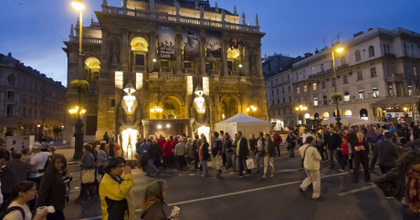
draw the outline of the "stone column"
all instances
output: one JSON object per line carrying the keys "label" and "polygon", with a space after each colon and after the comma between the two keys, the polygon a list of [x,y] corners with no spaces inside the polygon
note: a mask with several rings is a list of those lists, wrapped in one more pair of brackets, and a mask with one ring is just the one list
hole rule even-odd
{"label": "stone column", "polygon": [[244,54],[242,55],[241,53],[242,57],[242,66],[243,64],[242,70],[242,74],[245,76],[249,76],[249,52],[248,47],[249,49],[249,43],[246,43],[244,47],[243,45],[243,50],[242,50]]}
{"label": "stone column", "polygon": [[[175,41],[176,47],[175,51],[176,55],[176,65],[175,72],[177,75],[181,75],[183,74],[182,67],[182,50],[183,46],[182,33],[181,31],[180,34],[177,29],[176,33],[176,37]],[[182,29],[180,30],[182,31]]]}
{"label": "stone column", "polygon": [[226,76],[228,75],[228,71],[227,54],[227,40],[222,39],[222,49],[221,60],[222,58],[221,67],[221,74],[222,76]]}
{"label": "stone column", "polygon": [[257,59],[257,66],[258,76],[263,77],[262,62],[259,61],[260,58],[261,60],[261,43],[259,43],[259,45],[257,49],[257,55],[256,53]]}
{"label": "stone column", "polygon": [[205,56],[205,49],[206,43],[205,45],[206,40],[205,33],[205,29],[201,28],[200,31],[200,69],[199,67],[201,75],[206,75]]}
{"label": "stone column", "polygon": [[129,59],[130,55],[130,53],[129,48],[130,48],[128,40],[128,30],[126,29],[121,29],[121,35],[120,60],[120,64],[124,72],[129,70],[129,64],[131,63]]}
{"label": "stone column", "polygon": [[148,67],[149,71],[153,69],[154,67],[153,59],[155,58],[157,61],[158,59],[156,55],[156,31],[151,31],[150,34],[150,38],[148,54],[149,54],[148,59]]}

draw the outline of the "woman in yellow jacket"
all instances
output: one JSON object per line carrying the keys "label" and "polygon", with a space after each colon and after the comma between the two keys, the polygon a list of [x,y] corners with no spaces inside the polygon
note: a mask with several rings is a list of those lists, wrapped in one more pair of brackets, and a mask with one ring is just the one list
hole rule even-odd
{"label": "woman in yellow jacket", "polygon": [[[108,164],[105,168],[105,174],[103,178],[100,183],[99,189],[99,193],[103,218],[105,220],[121,219],[122,220],[135,220],[135,202],[133,194],[131,190],[133,182],[130,166],[126,166],[126,162],[124,158],[120,157],[111,158]],[[124,178],[121,177],[124,172]]]}

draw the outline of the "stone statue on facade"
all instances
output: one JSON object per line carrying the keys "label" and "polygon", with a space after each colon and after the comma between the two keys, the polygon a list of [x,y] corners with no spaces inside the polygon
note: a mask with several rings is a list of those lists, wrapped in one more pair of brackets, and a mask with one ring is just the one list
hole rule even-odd
{"label": "stone statue on facade", "polygon": [[225,22],[225,18],[226,14],[224,10],[222,8],[221,15],[221,21],[224,22]]}
{"label": "stone statue on facade", "polygon": [[155,11],[155,1],[153,0],[149,0],[149,3],[150,11],[153,12]]}

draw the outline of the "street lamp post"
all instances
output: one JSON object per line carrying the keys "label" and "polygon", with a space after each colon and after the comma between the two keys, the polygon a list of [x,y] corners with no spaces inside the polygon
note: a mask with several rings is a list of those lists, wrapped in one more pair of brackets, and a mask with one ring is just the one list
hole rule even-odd
{"label": "street lamp post", "polygon": [[299,105],[295,107],[296,112],[297,112],[299,113],[299,117],[303,118],[302,119],[302,123],[301,121],[302,126],[304,124],[303,121],[304,123],[303,117],[303,113],[307,111],[308,107],[304,105]]}
{"label": "street lamp post", "polygon": [[79,159],[81,158],[83,154],[82,151],[83,141],[83,137],[84,133],[82,129],[84,125],[80,116],[86,113],[86,109],[85,109],[82,107],[76,106],[68,110],[72,118],[76,119],[75,130],[74,134],[75,140],[75,153],[73,157],[73,159]]}
{"label": "street lamp post", "polygon": [[249,115],[249,112],[251,112],[251,116],[254,117],[254,113],[255,113],[257,109],[258,108],[253,105],[251,105],[251,106],[246,108],[246,111]]}
{"label": "street lamp post", "polygon": [[[336,77],[337,79],[336,73],[335,56],[335,52],[340,53],[345,49],[341,47],[339,47],[334,50],[332,50],[331,54],[332,56],[332,65],[334,77],[333,76],[334,82],[334,92],[337,93],[337,84]],[[341,124],[340,119],[341,121],[338,105],[338,98],[335,99],[336,105],[336,117],[337,125],[341,130]]]}

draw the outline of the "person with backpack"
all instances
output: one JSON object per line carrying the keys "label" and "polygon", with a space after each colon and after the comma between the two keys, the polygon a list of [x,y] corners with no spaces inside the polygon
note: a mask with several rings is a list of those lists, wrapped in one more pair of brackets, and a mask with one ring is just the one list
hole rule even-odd
{"label": "person with backpack", "polygon": [[212,145],[212,152],[213,158],[212,163],[213,161],[213,167],[215,167],[217,171],[217,173],[215,177],[213,178],[220,178],[221,172],[222,174],[221,165],[221,160],[222,146],[222,142],[220,138],[219,139],[219,134],[216,130],[214,133],[214,135],[215,139]]}
{"label": "person with backpack", "polygon": [[[28,180],[35,182],[38,186],[40,183],[49,162],[49,156],[50,156],[49,152],[41,151],[41,145],[39,142],[35,142],[32,146],[32,149],[33,155],[30,161],[29,166],[29,173]],[[36,200],[35,199],[30,202],[30,210],[33,211],[35,210],[35,204]]]}
{"label": "person with backpack", "polygon": [[207,161],[210,157],[209,151],[208,150],[209,144],[208,144],[206,136],[203,133],[201,136],[201,141],[202,143],[200,147],[199,148],[199,154],[200,164],[202,168],[203,172],[201,176],[202,177],[206,177],[208,173],[207,166]]}
{"label": "person with backpack", "polygon": [[28,202],[35,199],[37,192],[37,184],[32,181],[25,181],[15,185],[13,191],[13,198],[14,198],[13,202],[9,205],[7,209],[0,213],[0,220],[41,220],[45,219],[48,213],[46,209],[41,212],[36,212],[34,218],[32,218],[32,214],[29,208],[26,204]]}

